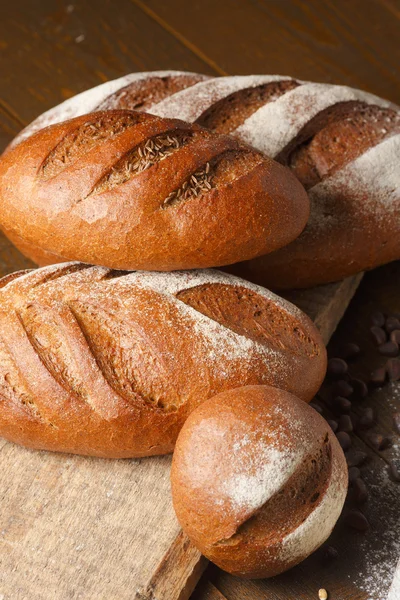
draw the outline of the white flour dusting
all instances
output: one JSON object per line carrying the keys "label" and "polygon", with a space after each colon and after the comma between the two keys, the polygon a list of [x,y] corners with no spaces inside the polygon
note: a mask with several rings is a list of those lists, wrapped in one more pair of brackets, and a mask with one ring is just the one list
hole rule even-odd
{"label": "white flour dusting", "polygon": [[168,97],[152,107],[150,112],[161,117],[178,118],[191,122],[195,120],[207,109],[213,104],[235,92],[243,89],[277,81],[286,81],[292,78],[276,75],[251,75],[249,76],[235,76],[215,78],[202,82],[196,84]]}
{"label": "white flour dusting", "polygon": [[305,83],[287,92],[273,102],[265,104],[251,116],[236,130],[235,135],[244,141],[272,157],[276,156],[300,131],[304,125],[321,111],[340,102],[359,100],[369,104],[375,104],[382,107],[392,107],[391,103],[373,95],[360,90],[342,86],[314,83]]}

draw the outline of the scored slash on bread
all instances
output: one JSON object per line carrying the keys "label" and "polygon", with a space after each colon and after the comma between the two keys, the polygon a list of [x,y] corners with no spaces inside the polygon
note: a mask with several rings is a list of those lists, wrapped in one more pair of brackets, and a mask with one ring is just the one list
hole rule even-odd
{"label": "scored slash on bread", "polygon": [[165,119],[140,112],[117,110],[93,113],[43,129],[5,153],[0,161],[0,189],[1,227],[14,243],[37,263],[44,264],[70,259],[125,270],[140,269],[165,271],[225,265],[273,251],[294,239],[305,226],[309,213],[309,201],[305,190],[289,170],[233,138],[175,119]]}
{"label": "scored slash on bread", "polygon": [[171,475],[173,503],[179,521],[185,532],[202,553],[220,567],[235,575],[253,578],[274,576],[292,567],[317,549],[329,536],[345,502],[348,480],[345,456],[329,425],[316,411],[285,391],[265,386],[246,386],[218,394],[201,405],[189,416],[179,435],[173,457]]}
{"label": "scored slash on bread", "polygon": [[109,457],[132,457],[171,453],[179,431],[191,411],[208,398],[222,391],[249,384],[266,384],[282,387],[308,402],[317,391],[326,371],[326,351],[318,331],[309,319],[294,306],[264,289],[232,276],[213,270],[166,273],[137,272],[127,273],[76,263],[68,263],[16,274],[0,280],[0,436],[33,448]]}
{"label": "scored slash on bread", "polygon": [[166,71],[133,74],[101,85],[70,99],[41,116],[23,131],[13,143],[17,143],[45,125],[103,108],[132,107],[165,117],[177,117],[200,124],[221,133],[229,133],[290,167],[309,191],[312,207],[310,221],[301,235],[285,248],[235,267],[235,272],[257,282],[277,288],[307,287],[340,279],[400,257],[400,234],[398,224],[400,216],[400,118],[399,107],[372,94],[344,86],[306,82],[283,76],[262,75],[212,78],[189,73]]}

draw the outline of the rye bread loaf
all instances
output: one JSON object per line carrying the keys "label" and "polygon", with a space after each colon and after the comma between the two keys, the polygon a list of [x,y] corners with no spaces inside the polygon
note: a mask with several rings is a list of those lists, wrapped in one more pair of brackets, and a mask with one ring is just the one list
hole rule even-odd
{"label": "rye bread loaf", "polygon": [[41,130],[7,152],[0,160],[0,221],[2,229],[19,248],[41,265],[67,259],[125,270],[139,269],[165,271],[226,265],[272,251],[288,243],[301,233],[309,216],[309,202],[306,192],[289,170],[229,136],[220,135],[196,125],[173,119],[165,119],[140,112],[118,110],[92,113]]}
{"label": "rye bread loaf", "polygon": [[[146,110],[163,117],[178,117],[224,133],[229,133],[290,167],[307,189],[311,200],[311,217],[303,233],[285,248],[235,267],[235,271],[254,281],[276,288],[306,287],[337,280],[384,263],[400,258],[400,167],[400,126],[399,107],[374,95],[349,87],[300,81],[284,76],[249,76],[205,78],[201,81],[190,80],[193,74],[174,72],[137,73],[94,88],[67,101],[41,116],[23,131],[17,142],[44,125],[105,107],[129,106],[129,98],[135,107],[146,97]],[[173,84],[186,76],[180,91],[172,91]]]}
{"label": "rye bread loaf", "polygon": [[190,415],[179,434],[173,458],[171,476],[173,503],[180,524],[189,537],[205,556],[222,568],[235,575],[253,578],[274,576],[301,562],[328,538],[342,510],[347,490],[347,467],[343,451],[328,424],[315,410],[287,392],[264,386],[247,386],[222,393],[206,401]]}
{"label": "rye bread loaf", "polygon": [[318,332],[310,320],[294,306],[264,289],[227,274],[211,270],[168,273],[141,272],[125,273],[75,262],[10,275],[0,281],[0,435],[9,440],[34,448],[108,457],[134,457],[168,453],[172,451],[179,431],[190,412],[208,398],[222,391],[247,384],[269,384],[287,389],[306,401],[310,400],[319,388],[326,369],[326,351]]}

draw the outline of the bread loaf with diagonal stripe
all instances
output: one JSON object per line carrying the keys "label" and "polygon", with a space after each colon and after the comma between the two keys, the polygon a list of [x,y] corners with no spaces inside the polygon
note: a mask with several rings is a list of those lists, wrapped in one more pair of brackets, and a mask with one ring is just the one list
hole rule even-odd
{"label": "bread loaf with diagonal stripe", "polygon": [[325,373],[326,351],[320,336],[312,322],[296,307],[262,288],[230,275],[211,270],[166,273],[144,272],[127,273],[76,263],[66,263],[25,272],[15,273],[0,280],[0,436],[28,447],[106,457],[131,457],[171,453],[179,431],[189,414],[203,401],[220,392],[244,385],[269,384],[289,391],[306,401],[310,401],[319,388]]}
{"label": "bread loaf with diagonal stripe", "polygon": [[155,72],[134,74],[102,85],[77,96],[44,114],[25,130],[16,141],[49,123],[60,121],[70,116],[96,110],[100,107],[137,106],[146,98],[146,110],[163,117],[177,117],[200,124],[216,131],[230,134],[290,167],[307,189],[311,200],[311,217],[303,233],[285,248],[235,267],[236,272],[250,279],[275,288],[305,287],[336,280],[379,265],[400,258],[400,119],[399,106],[371,94],[345,86],[300,81],[289,77],[264,75],[192,79],[194,74],[177,72]]}

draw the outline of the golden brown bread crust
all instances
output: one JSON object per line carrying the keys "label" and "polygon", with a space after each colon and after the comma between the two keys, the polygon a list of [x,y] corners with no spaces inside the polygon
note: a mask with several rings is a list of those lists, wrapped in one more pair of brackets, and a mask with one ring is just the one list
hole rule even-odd
{"label": "golden brown bread crust", "polygon": [[247,386],[222,393],[206,401],[190,415],[179,434],[173,458],[171,476],[173,503],[180,524],[189,537],[205,556],[222,568],[235,575],[253,578],[274,576],[298,564],[321,545],[328,537],[342,509],[347,489],[347,468],[342,449],[326,421],[313,409],[288,392],[265,386]]}
{"label": "golden brown bread crust", "polygon": [[400,154],[399,107],[374,95],[350,87],[300,81],[284,76],[258,75],[209,78],[182,72],[151,72],[131,74],[121,79],[109,82],[70,99],[39,117],[14,140],[13,145],[45,125],[97,110],[105,106],[116,108],[139,108],[142,101],[145,109],[162,117],[176,117],[198,123],[218,132],[229,133],[268,155],[290,166],[309,191],[312,204],[311,217],[305,230],[295,241],[281,250],[247,262],[234,269],[236,273],[274,288],[306,287],[340,279],[400,257],[400,233],[397,224],[400,218],[399,166]]}
{"label": "golden brown bread crust", "polygon": [[85,116],[42,130],[6,153],[0,161],[0,203],[2,228],[24,253],[40,263],[54,262],[55,256],[120,269],[172,270],[225,265],[272,251],[294,239],[305,226],[309,212],[309,201],[305,191],[289,170],[230,137],[216,134],[195,125],[131,111],[105,111]]}
{"label": "golden brown bread crust", "polygon": [[[274,289],[308,287],[337,280],[400,258],[400,178],[400,111],[358,102],[348,102],[337,105],[317,115],[281,153],[276,159],[289,166],[309,192],[311,203],[311,216],[308,224],[300,236],[287,246],[267,256],[259,257],[228,269],[233,273]],[[375,156],[367,161],[368,151],[375,148]]]}
{"label": "golden brown bread crust", "polygon": [[309,319],[292,305],[263,289],[218,271],[196,271],[169,273],[125,273],[75,262],[19,273],[0,281],[0,436],[28,447],[107,457],[131,457],[172,452],[178,432],[190,412],[206,399],[221,391],[245,384],[269,383],[292,391],[308,402],[319,388],[326,369],[326,352],[318,332]]}

